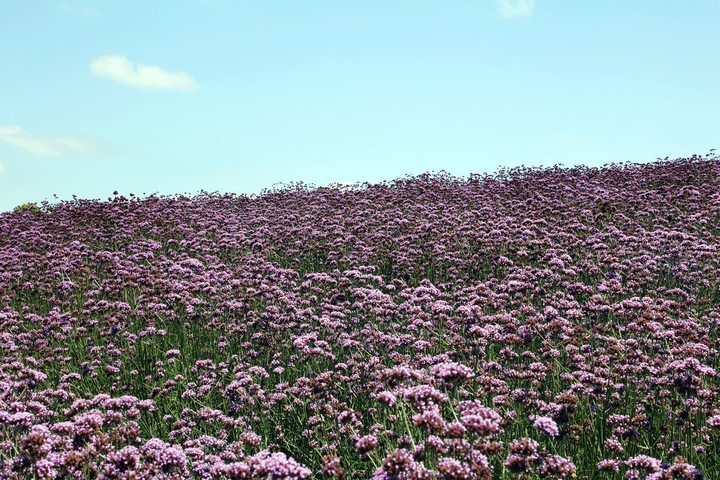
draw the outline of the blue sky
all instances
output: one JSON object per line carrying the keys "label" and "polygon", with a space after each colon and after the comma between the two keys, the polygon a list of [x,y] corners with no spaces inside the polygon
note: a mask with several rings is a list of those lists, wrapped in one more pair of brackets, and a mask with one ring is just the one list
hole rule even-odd
{"label": "blue sky", "polygon": [[324,186],[337,182],[378,182],[442,169],[456,176],[495,171],[502,166],[603,165],[615,162],[648,163],[659,157],[683,157],[720,147],[720,4],[717,0],[593,1],[561,0],[348,1],[132,0],[117,2],[84,0],[50,1],[2,0],[0,16],[0,213],[26,202],[78,197],[107,199],[115,189],[126,195],[196,193],[200,190],[253,194],[278,183],[299,181]]}

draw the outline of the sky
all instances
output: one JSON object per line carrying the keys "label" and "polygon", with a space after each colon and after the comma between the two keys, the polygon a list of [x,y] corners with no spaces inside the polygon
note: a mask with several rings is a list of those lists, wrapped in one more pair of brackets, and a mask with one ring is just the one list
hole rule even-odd
{"label": "sky", "polygon": [[201,191],[252,195],[282,183],[301,182],[317,186],[361,182],[373,183],[443,170],[457,177],[497,172],[500,167],[602,166],[614,163],[646,163],[707,153],[720,145],[720,3],[716,0],[614,0],[592,1],[562,0],[366,0],[359,2],[328,0],[126,0],[119,2],[92,0],[3,0],[0,4],[0,213],[30,202],[107,198],[113,195],[196,194]]}

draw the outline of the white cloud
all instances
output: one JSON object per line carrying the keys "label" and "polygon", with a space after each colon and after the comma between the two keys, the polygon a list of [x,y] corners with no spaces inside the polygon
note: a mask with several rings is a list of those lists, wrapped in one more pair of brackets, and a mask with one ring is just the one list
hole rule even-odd
{"label": "white cloud", "polygon": [[70,5],[64,2],[59,4],[61,9],[67,13],[71,14],[75,14],[79,13],[86,16],[95,18],[99,16],[99,12],[97,9],[89,8],[83,8],[77,9]]}
{"label": "white cloud", "polygon": [[7,170],[2,162],[0,160],[0,175],[5,174]]}
{"label": "white cloud", "polygon": [[142,89],[165,89],[188,93],[200,88],[200,84],[191,76],[184,72],[175,72],[164,70],[159,67],[140,64],[136,67],[134,62],[129,61],[125,55],[106,55],[91,61],[91,71],[95,76],[105,77],[123,84]]}
{"label": "white cloud", "polygon": [[529,17],[532,13],[535,7],[535,0],[498,0],[499,5],[498,12],[506,18],[511,19],[517,17]]}
{"label": "white cloud", "polygon": [[68,134],[49,136],[36,134],[22,130],[19,126],[4,126],[0,125],[0,140],[8,144],[19,148],[37,157],[63,157],[75,154],[95,155],[102,153],[104,149],[100,143],[94,140],[74,134]]}

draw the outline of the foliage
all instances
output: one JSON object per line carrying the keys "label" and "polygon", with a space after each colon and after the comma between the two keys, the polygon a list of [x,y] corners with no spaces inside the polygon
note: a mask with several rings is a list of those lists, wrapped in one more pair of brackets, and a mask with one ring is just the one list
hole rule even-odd
{"label": "foliage", "polygon": [[711,478],[720,463],[720,427],[718,243],[720,159],[698,156],[644,165],[502,170],[498,175],[457,179],[443,172],[353,188],[308,189],[294,184],[254,197],[212,194],[71,202],[45,207],[50,215],[0,214],[0,476],[4,478],[362,478],[387,479],[674,478]]}

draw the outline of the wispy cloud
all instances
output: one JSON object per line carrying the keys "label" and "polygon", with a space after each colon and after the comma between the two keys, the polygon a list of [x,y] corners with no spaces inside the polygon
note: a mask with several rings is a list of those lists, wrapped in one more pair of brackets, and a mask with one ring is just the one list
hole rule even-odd
{"label": "wispy cloud", "polygon": [[586,145],[592,143],[592,140],[588,138],[576,135],[570,134],[561,134],[553,137],[553,141],[554,140],[559,143],[569,145]]}
{"label": "wispy cloud", "polygon": [[0,140],[8,144],[24,150],[34,156],[47,158],[56,157],[64,157],[76,154],[91,155],[102,154],[105,150],[101,143],[93,139],[75,134],[67,134],[50,136],[37,134],[25,131],[18,126],[4,126],[0,125]]}
{"label": "wispy cloud", "polygon": [[498,12],[506,18],[511,19],[518,17],[529,17],[532,13],[535,7],[535,0],[498,0],[499,5]]}
{"label": "wispy cloud", "polygon": [[97,9],[89,8],[76,8],[64,2],[59,4],[60,8],[67,13],[72,14],[81,14],[89,17],[96,18],[99,16],[99,12]]}
{"label": "wispy cloud", "polygon": [[154,90],[163,89],[187,93],[200,89],[200,85],[190,74],[183,72],[176,72],[164,70],[157,66],[138,64],[129,60],[123,55],[106,55],[92,61],[90,69],[94,75],[107,78],[123,84],[137,88]]}
{"label": "wispy cloud", "polygon": [[7,170],[3,163],[0,160],[0,175],[1,175],[7,172]]}

